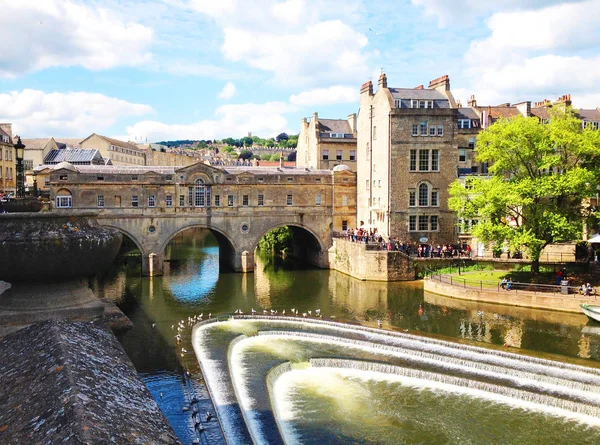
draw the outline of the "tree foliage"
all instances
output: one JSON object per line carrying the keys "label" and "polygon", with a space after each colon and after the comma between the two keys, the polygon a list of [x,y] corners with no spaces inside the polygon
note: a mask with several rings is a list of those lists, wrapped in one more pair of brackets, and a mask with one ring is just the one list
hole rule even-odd
{"label": "tree foliage", "polygon": [[289,136],[285,133],[281,133],[275,138],[276,142],[280,143],[281,141],[286,140],[286,142],[289,138]]}
{"label": "tree foliage", "polygon": [[247,150],[242,150],[238,157],[238,159],[248,160],[248,159],[252,158],[253,154],[251,151]]}
{"label": "tree foliage", "polygon": [[551,121],[544,125],[535,117],[520,117],[499,120],[479,134],[477,144],[477,161],[489,163],[490,179],[470,177],[464,186],[457,180],[450,187],[449,207],[465,220],[480,220],[472,230],[473,237],[488,244],[505,245],[512,251],[528,250],[536,271],[542,249],[550,243],[582,239],[582,200],[597,192],[600,155],[600,132],[589,129],[582,129],[581,121],[568,109],[551,109]]}
{"label": "tree foliage", "polygon": [[292,232],[291,228],[287,226],[284,226],[273,229],[263,236],[259,242],[258,245],[259,250],[267,253],[278,254],[285,251],[291,247],[292,239]]}

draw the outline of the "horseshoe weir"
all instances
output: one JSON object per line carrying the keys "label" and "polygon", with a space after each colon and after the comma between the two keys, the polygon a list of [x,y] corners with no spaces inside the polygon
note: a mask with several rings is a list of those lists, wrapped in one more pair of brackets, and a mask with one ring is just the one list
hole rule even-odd
{"label": "horseshoe weir", "polygon": [[600,436],[600,370],[571,364],[407,334],[300,317],[277,317],[240,316],[224,320],[209,320],[197,324],[193,331],[192,342],[229,444],[350,443],[549,443],[598,443]]}

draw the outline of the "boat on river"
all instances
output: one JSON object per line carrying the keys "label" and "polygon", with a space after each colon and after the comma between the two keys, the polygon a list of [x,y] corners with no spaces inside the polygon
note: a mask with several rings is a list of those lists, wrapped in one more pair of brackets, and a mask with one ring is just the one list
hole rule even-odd
{"label": "boat on river", "polygon": [[585,314],[586,315],[591,319],[597,322],[600,322],[600,306],[594,305],[584,304],[580,304],[580,306]]}

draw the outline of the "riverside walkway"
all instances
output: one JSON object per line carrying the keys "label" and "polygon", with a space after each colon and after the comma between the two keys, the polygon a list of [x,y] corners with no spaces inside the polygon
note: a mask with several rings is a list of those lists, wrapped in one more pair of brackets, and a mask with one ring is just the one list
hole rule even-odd
{"label": "riverside walkway", "polygon": [[451,274],[433,274],[424,279],[424,291],[455,298],[474,301],[540,309],[560,311],[581,313],[580,304],[585,303],[595,303],[599,300],[597,295],[584,296],[578,293],[578,287],[572,286],[549,285],[514,282],[510,290],[506,290],[501,287],[500,282],[468,279],[468,274],[462,276],[458,276]]}

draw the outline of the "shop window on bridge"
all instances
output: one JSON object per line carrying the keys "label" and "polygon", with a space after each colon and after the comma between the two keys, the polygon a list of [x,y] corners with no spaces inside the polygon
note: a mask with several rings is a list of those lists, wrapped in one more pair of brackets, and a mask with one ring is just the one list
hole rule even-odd
{"label": "shop window on bridge", "polygon": [[156,199],[155,195],[149,195],[148,198],[148,207],[155,207],[156,203]]}
{"label": "shop window on bridge", "polygon": [[184,207],[185,205],[185,195],[179,195],[179,205],[180,207]]}
{"label": "shop window on bridge", "polygon": [[56,201],[56,207],[59,208],[72,208],[72,196],[69,190],[60,190],[57,192]]}
{"label": "shop window on bridge", "polygon": [[131,203],[132,207],[138,207],[139,205],[139,200],[138,195],[132,195],[132,198]]}
{"label": "shop window on bridge", "polygon": [[173,203],[173,199],[172,195],[166,195],[165,202],[167,207],[172,207]]}

